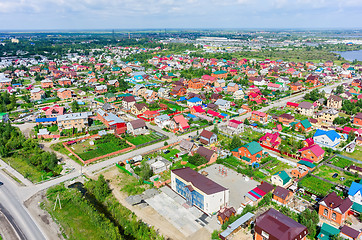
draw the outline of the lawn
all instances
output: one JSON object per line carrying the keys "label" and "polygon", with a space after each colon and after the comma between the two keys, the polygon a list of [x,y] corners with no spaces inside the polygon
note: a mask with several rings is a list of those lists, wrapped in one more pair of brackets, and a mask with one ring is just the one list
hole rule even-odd
{"label": "lawn", "polygon": [[172,162],[171,156],[172,157],[176,158],[175,155],[181,151],[177,149],[166,149],[170,151],[169,153],[165,154],[162,152],[162,156],[168,160]]}
{"label": "lawn", "polygon": [[267,171],[272,175],[280,171],[287,170],[285,169],[290,169],[293,167],[288,164],[277,160],[278,159],[273,159],[271,163],[267,164],[263,169]]}
{"label": "lawn", "polygon": [[161,101],[161,103],[165,104],[171,109],[175,109],[179,111],[183,110],[182,109],[182,106],[168,102],[169,101]]}
{"label": "lawn", "polygon": [[[190,167],[191,169],[195,169],[198,167],[194,165],[186,161],[188,161],[188,155],[184,154],[186,155],[181,156],[182,160],[180,161],[176,161],[178,162],[173,163],[171,169],[177,169],[185,167]],[[182,165],[181,162],[181,161],[185,161],[187,162],[186,165]]]}
{"label": "lawn", "polygon": [[160,139],[161,137],[153,132],[149,133],[151,134],[143,135],[134,136],[132,135],[128,135],[124,138],[128,141],[137,146],[138,145],[139,145],[150,142],[156,140]]}
{"label": "lawn", "polygon": [[[123,139],[120,139],[113,135],[109,134],[107,134],[100,139],[98,140],[94,140],[94,145],[90,145],[90,139],[87,140],[83,142],[79,142],[69,146],[76,154],[84,160],[88,160],[91,159],[111,153],[130,147],[130,145],[126,143]],[[106,138],[109,140],[100,142],[105,136],[110,136]]]}
{"label": "lawn", "polygon": [[[354,181],[360,179],[359,177],[355,177],[354,175],[345,173],[345,172],[340,171],[324,165],[320,167],[314,172],[315,175],[323,178],[333,182],[342,184],[349,187],[352,181]],[[338,176],[335,178],[331,177],[336,173],[338,173]],[[338,180],[342,177],[343,177],[346,179],[343,181]]]}
{"label": "lawn", "polygon": [[352,165],[353,164],[358,165],[356,166],[362,167],[362,164],[359,164],[347,159],[342,158],[338,157],[335,157],[330,161],[332,165],[342,168],[344,168]]}
{"label": "lawn", "polygon": [[319,196],[324,196],[328,194],[333,186],[333,184],[329,183],[311,176],[306,176],[306,177],[302,179],[299,183],[300,186],[305,188],[308,192],[311,192]]}
{"label": "lawn", "polygon": [[350,157],[360,161],[362,161],[362,147],[360,146],[356,146],[355,151],[352,153],[347,153],[345,151],[342,155]]}

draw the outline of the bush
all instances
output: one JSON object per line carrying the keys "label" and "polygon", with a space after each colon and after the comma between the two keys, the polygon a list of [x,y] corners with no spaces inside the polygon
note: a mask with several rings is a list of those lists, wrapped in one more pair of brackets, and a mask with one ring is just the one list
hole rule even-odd
{"label": "bush", "polygon": [[204,157],[197,153],[193,154],[195,155],[189,157],[188,160],[188,162],[196,166],[201,166],[199,165],[206,164],[208,162]]}

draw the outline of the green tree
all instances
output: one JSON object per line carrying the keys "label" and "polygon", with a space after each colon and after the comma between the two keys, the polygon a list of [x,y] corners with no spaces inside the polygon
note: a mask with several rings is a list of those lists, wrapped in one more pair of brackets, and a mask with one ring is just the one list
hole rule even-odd
{"label": "green tree", "polygon": [[241,146],[242,144],[240,137],[239,137],[235,135],[234,135],[231,142],[229,146],[229,150],[232,150]]}
{"label": "green tree", "polygon": [[77,101],[73,101],[71,104],[71,109],[73,113],[78,112],[80,109],[80,107]]}
{"label": "green tree", "polygon": [[193,154],[195,155],[189,157],[188,160],[188,162],[196,166],[199,166],[208,162],[204,157],[197,153]]}

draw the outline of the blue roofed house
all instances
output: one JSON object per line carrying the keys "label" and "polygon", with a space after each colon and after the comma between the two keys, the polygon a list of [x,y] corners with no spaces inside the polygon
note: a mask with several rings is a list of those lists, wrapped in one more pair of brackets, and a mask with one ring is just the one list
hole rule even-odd
{"label": "blue roofed house", "polygon": [[202,105],[202,101],[201,99],[197,97],[193,97],[193,98],[187,100],[187,105],[190,107]]}
{"label": "blue roofed house", "polygon": [[317,129],[317,130],[313,137],[314,142],[318,144],[323,147],[334,148],[340,144],[341,139],[341,135],[339,134],[334,130],[324,131],[326,130]]}
{"label": "blue roofed house", "polygon": [[287,187],[292,181],[291,177],[284,171],[280,171],[276,173],[271,177],[271,180],[272,184],[277,185],[275,186]]}
{"label": "blue roofed house", "polygon": [[360,213],[361,212],[362,212],[362,183],[352,182],[348,194],[348,198],[353,202],[352,209],[353,210]]}

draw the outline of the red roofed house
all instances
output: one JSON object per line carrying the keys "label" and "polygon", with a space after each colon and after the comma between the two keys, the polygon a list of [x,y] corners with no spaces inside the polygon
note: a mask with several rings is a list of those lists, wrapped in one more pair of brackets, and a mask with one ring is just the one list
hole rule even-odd
{"label": "red roofed house", "polygon": [[210,131],[204,129],[201,133],[200,136],[200,141],[201,143],[206,145],[211,144],[215,142],[217,142],[217,135],[214,133]]}
{"label": "red roofed house", "polygon": [[188,129],[190,128],[188,122],[183,115],[175,115],[171,121],[170,123],[170,127],[172,130],[177,131],[183,132]]}
{"label": "red roofed house", "polygon": [[244,131],[244,124],[240,121],[238,121],[233,119],[228,122],[227,128],[231,130],[233,134],[238,134]]}
{"label": "red roofed house", "polygon": [[147,111],[143,112],[143,117],[147,119],[151,119],[155,118],[155,117],[160,115],[160,113],[156,111],[145,110]]}
{"label": "red roofed house", "polygon": [[353,204],[353,202],[348,198],[343,199],[336,194],[336,192],[333,192],[329,194],[319,202],[319,215],[341,225],[346,219],[348,215],[348,213],[351,208]]}
{"label": "red roofed house", "polygon": [[300,105],[298,103],[288,102],[287,101],[286,107],[294,108],[294,109],[298,107]]}
{"label": "red roofed house", "polygon": [[278,148],[280,144],[282,139],[281,138],[279,132],[275,132],[277,133],[267,133],[259,139],[259,142],[264,145],[275,149],[279,149]]}
{"label": "red roofed house", "polygon": [[268,114],[263,112],[257,111],[253,111],[251,114],[251,119],[252,121],[256,121],[261,123],[264,124],[268,122]]}
{"label": "red roofed house", "polygon": [[205,113],[205,110],[201,108],[203,107],[199,106],[193,106],[190,110],[191,113]]}
{"label": "red roofed house", "polygon": [[64,107],[60,107],[56,105],[56,106],[49,107],[45,112],[46,117],[49,118],[57,117],[59,115],[63,115],[64,113]]}
{"label": "red roofed house", "polygon": [[229,220],[232,215],[233,217],[236,213],[235,209],[232,207],[229,208],[225,207],[221,209],[220,209],[217,215],[217,217],[218,221],[221,225]]}
{"label": "red roofed house", "polygon": [[299,150],[300,153],[302,158],[305,158],[311,160],[315,162],[318,162],[322,160],[324,156],[325,152],[318,144],[313,144],[315,145],[308,146],[303,148]]}
{"label": "red roofed house", "polygon": [[255,225],[255,232],[254,239],[257,240],[306,240],[306,236],[309,234],[307,227],[286,216],[273,208],[270,209],[256,218]]}

